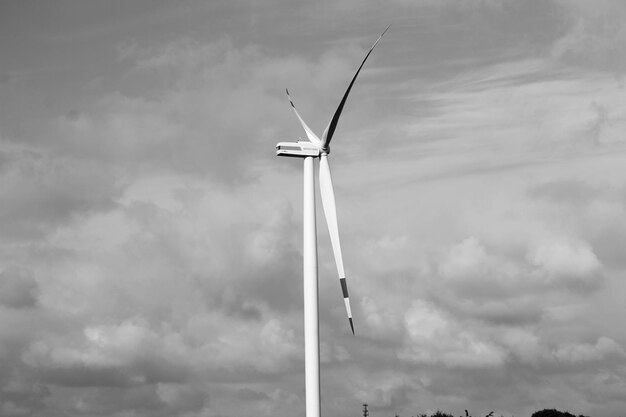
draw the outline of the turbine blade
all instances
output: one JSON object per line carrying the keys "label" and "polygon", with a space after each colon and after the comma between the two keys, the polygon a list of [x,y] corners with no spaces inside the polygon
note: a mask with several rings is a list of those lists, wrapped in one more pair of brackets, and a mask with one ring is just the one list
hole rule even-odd
{"label": "turbine blade", "polygon": [[286,88],[286,92],[291,105],[296,115],[305,131],[309,141],[317,145],[321,145],[321,141],[318,137],[308,126],[301,117],[298,112],[289,94],[288,88],[287,90]]}
{"label": "turbine blade", "polygon": [[338,230],[335,199],[330,169],[326,153],[320,156],[319,180],[321,200],[325,216],[327,223],[335,260],[343,296],[346,310],[353,335],[354,329],[352,316],[347,285],[344,269]]}
{"label": "turbine blade", "polygon": [[336,111],[328,125],[325,130],[322,139],[322,149],[327,149],[333,135],[343,108],[351,89],[361,69],[371,53],[375,47],[382,37],[384,35],[391,25],[389,25],[382,33],[375,42],[369,50],[355,74],[346,91]]}

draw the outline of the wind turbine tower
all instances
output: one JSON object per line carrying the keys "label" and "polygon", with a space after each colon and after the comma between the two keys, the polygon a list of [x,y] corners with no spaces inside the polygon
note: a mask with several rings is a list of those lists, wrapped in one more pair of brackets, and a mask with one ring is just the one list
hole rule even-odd
{"label": "wind turbine tower", "polygon": [[320,403],[319,338],[317,239],[315,201],[314,159],[319,158],[319,182],[322,204],[328,228],[350,328],[354,335],[354,328],[339,238],[334,192],[328,158],[330,151],[329,146],[345,103],[352,87],[361,69],[374,48],[389,28],[389,25],[372,46],[361,63],[344,94],[338,107],[320,139],[308,126],[300,116],[286,89],[290,103],[306,134],[308,141],[302,140],[295,142],[281,142],[276,145],[277,156],[304,158],[303,175],[303,284],[304,306],[305,364],[306,417],[320,417]]}

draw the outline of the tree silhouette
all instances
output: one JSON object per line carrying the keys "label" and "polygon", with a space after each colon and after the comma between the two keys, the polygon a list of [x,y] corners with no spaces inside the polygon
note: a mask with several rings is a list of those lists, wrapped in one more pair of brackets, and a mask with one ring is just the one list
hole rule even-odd
{"label": "tree silhouette", "polygon": [[[545,410],[538,411],[534,413],[533,413],[531,417],[576,417],[575,415],[568,412],[565,412],[559,411],[555,409],[543,409]],[[578,417],[587,417],[582,415],[581,415]]]}

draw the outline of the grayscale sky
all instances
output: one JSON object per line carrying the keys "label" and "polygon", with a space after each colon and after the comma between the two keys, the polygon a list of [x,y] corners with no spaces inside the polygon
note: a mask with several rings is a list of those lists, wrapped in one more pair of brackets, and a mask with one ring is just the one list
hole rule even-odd
{"label": "grayscale sky", "polygon": [[275,158],[275,143],[304,136],[283,92],[287,86],[308,125],[321,134],[367,49],[388,24],[394,24],[371,55],[353,89],[333,140],[332,164],[346,269],[352,298],[356,336],[350,334],[323,216],[318,210],[323,416],[358,417],[363,401],[370,404],[371,417],[409,416],[437,410],[522,417],[547,407],[595,416],[618,417],[626,410],[626,137],[626,5],[620,1],[435,1],[141,0],[0,0],[0,416],[135,416],[284,417],[304,414],[301,254],[302,161]]}

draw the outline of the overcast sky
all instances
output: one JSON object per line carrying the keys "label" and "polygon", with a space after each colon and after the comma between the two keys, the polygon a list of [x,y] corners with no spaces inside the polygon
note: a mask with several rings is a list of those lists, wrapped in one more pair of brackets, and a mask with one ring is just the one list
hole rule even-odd
{"label": "overcast sky", "polygon": [[377,1],[199,0],[161,1],[0,0],[0,416],[291,416],[304,414],[304,375],[302,313],[302,161],[275,158],[275,143],[305,136],[284,95],[286,86],[310,126],[321,135],[365,52],[388,24],[394,24],[370,57],[354,87],[334,137],[331,158],[345,262],[357,336],[350,334],[322,212],[318,209],[323,416],[355,417],[367,401],[372,417],[410,416],[439,409],[455,414],[525,416],[547,407],[595,416],[618,417],[626,411],[626,211],[626,26],[626,7],[622,1]]}

